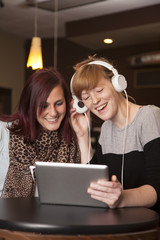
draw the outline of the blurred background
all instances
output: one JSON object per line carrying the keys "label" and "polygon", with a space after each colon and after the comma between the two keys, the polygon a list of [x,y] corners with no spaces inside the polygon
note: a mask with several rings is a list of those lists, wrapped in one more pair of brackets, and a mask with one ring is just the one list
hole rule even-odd
{"label": "blurred background", "polygon": [[[120,73],[126,77],[128,84],[127,92],[134,98],[138,104],[154,104],[160,107],[160,8],[160,0],[75,0],[0,0],[0,113],[8,113],[15,112],[20,94],[26,80],[34,70],[26,67],[28,57],[32,38],[36,36],[41,37],[41,42],[43,63],[43,67],[55,66],[63,75],[69,85],[70,80],[74,72],[73,67],[77,62],[85,59],[89,55],[97,54],[97,56],[105,57],[111,61]],[[104,43],[104,39],[111,39],[114,41],[109,44]],[[98,120],[94,120],[94,127],[100,126]]]}

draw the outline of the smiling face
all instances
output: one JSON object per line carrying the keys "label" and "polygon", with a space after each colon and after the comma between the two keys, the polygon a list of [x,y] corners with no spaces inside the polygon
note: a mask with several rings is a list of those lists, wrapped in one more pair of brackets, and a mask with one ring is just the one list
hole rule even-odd
{"label": "smiling face", "polygon": [[63,90],[61,87],[62,86],[56,86],[51,92],[47,99],[44,109],[40,115],[39,112],[39,107],[37,110],[37,120],[42,127],[46,130],[53,131],[58,130],[59,126],[60,128],[61,123],[65,116],[66,112],[66,103]]}
{"label": "smiling face", "polygon": [[114,121],[115,120],[118,113],[118,107],[119,95],[115,90],[110,80],[106,79],[103,76],[98,83],[96,87],[90,90],[83,90],[81,96],[84,103],[91,112],[103,120],[109,120],[109,119]]}

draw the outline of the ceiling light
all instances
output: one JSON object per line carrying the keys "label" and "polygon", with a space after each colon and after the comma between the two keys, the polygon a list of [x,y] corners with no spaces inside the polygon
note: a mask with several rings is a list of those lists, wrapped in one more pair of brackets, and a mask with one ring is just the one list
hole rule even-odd
{"label": "ceiling light", "polygon": [[43,67],[42,55],[41,42],[41,38],[37,37],[33,37],[32,39],[29,55],[27,63],[27,68],[32,67],[33,70],[41,68],[40,69],[44,68]]}
{"label": "ceiling light", "polygon": [[37,0],[35,0],[35,35],[32,39],[31,46],[28,59],[27,64],[27,68],[32,67],[33,70],[38,69],[42,69],[43,67],[42,53],[41,42],[41,38],[39,37],[37,37]]}
{"label": "ceiling light", "polygon": [[103,40],[104,42],[104,43],[108,44],[112,44],[113,42],[113,40],[108,38],[107,38]]}

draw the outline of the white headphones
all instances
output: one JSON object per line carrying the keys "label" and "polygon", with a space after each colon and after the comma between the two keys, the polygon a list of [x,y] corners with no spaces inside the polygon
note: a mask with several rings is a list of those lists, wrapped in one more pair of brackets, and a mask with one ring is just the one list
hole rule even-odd
{"label": "white headphones", "polygon": [[[117,73],[119,72],[110,64],[106,62],[102,61],[93,61],[88,63],[89,64],[94,64],[103,66],[112,71],[114,75],[112,78],[112,83],[114,88],[117,92],[121,92],[125,90],[127,87],[127,82],[124,76]],[[74,74],[71,79],[70,86],[71,91],[72,95],[72,96],[74,100],[73,108],[76,108],[76,111],[79,113],[85,113],[87,110],[87,108],[82,101],[83,100],[80,100],[74,95],[72,87],[72,83],[74,78]]]}

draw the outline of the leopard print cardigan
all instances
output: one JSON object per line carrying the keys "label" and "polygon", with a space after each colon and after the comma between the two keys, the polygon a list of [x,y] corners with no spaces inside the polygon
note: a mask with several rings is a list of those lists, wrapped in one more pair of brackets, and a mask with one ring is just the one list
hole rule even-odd
{"label": "leopard print cardigan", "polygon": [[80,163],[80,152],[78,147],[73,139],[69,145],[66,144],[63,138],[59,139],[57,130],[51,132],[45,132],[44,131],[39,141],[38,139],[31,143],[25,142],[24,138],[11,133],[10,136],[9,150],[10,158],[10,162],[2,193],[2,198],[26,197],[30,197],[34,196],[35,188],[35,182],[32,177],[30,170],[30,166],[34,166],[35,161],[56,162],[73,162]]}

